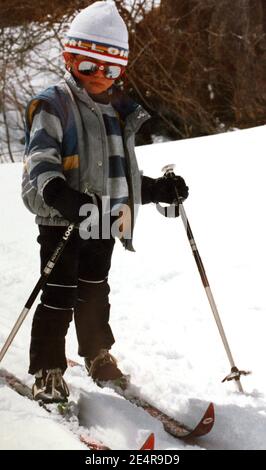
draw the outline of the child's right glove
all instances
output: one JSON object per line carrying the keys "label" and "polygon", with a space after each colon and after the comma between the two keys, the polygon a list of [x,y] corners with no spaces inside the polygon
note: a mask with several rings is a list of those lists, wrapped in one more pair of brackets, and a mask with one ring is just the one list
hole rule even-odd
{"label": "child's right glove", "polygon": [[80,216],[79,214],[81,206],[85,204],[94,204],[92,197],[86,194],[73,189],[69,186],[63,178],[57,177],[49,181],[45,187],[43,191],[43,197],[46,204],[53,207],[59,211],[62,216],[70,222],[79,223],[86,218],[84,216]]}

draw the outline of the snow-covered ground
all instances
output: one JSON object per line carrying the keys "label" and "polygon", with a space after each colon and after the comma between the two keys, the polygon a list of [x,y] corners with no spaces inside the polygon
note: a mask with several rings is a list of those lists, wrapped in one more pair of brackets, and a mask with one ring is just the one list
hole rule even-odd
{"label": "snow-covered ground", "polygon": [[[117,242],[110,279],[111,286],[112,326],[117,340],[113,350],[122,369],[131,375],[133,382],[140,388],[142,395],[173,416],[177,416],[194,425],[210,400],[215,403],[216,421],[213,431],[193,449],[266,449],[265,436],[266,421],[265,334],[266,329],[265,248],[266,231],[265,216],[266,187],[265,182],[265,142],[266,126],[256,128],[214,136],[139,147],[137,153],[140,165],[145,174],[155,177],[160,175],[161,167],[168,163],[176,163],[176,172],[184,176],[190,188],[190,196],[185,206],[209,279],[236,365],[241,369],[252,370],[252,375],[241,379],[246,394],[240,395],[232,381],[222,385],[221,381],[230,371],[230,366],[200,280],[181,220],[163,218],[152,205],[143,207],[138,220],[135,239],[136,254],[128,253]],[[39,275],[37,233],[33,216],[26,211],[20,199],[21,164],[0,165],[0,200],[1,220],[0,243],[0,347],[4,342]],[[66,378],[74,398],[79,399],[83,423],[95,438],[100,438],[113,449],[138,448],[149,432],[156,432],[156,449],[192,449],[188,445],[167,435],[160,424],[141,410],[119,398],[110,390],[99,390],[79,367],[66,371]],[[77,438],[57,420],[52,418],[36,404],[21,397],[0,382],[0,449],[80,449],[84,448]],[[33,378],[27,374],[31,318],[31,311],[0,366],[14,373],[30,385]],[[68,356],[78,360],[75,333],[72,325],[67,342]]]}

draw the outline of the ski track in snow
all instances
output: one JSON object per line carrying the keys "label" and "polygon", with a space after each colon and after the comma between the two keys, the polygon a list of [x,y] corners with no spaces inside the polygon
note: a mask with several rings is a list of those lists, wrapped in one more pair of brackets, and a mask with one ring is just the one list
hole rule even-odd
{"label": "ski track in snow", "polygon": [[[116,339],[113,350],[123,370],[131,375],[132,381],[145,398],[165,412],[194,426],[210,401],[215,403],[216,422],[212,432],[194,445],[189,445],[166,434],[158,422],[143,411],[114,394],[110,389],[99,390],[80,367],[68,369],[65,376],[71,390],[71,398],[79,402],[82,424],[89,434],[115,449],[138,448],[150,432],[155,432],[157,449],[265,449],[266,405],[265,380],[265,363],[266,297],[264,284],[266,227],[264,221],[266,193],[264,144],[266,127],[261,127],[209,137],[159,144],[137,148],[137,155],[144,174],[157,178],[163,165],[173,162],[177,164],[176,173],[184,176],[190,188],[190,196],[185,205],[192,228],[213,292],[236,365],[241,369],[252,370],[252,375],[242,378],[245,395],[238,394],[233,381],[222,385],[221,381],[231,370],[208,303],[206,299],[186,237],[181,220],[165,219],[151,205],[141,208],[135,235],[136,254],[128,253],[117,242],[110,275],[111,293],[111,323]],[[1,269],[0,284],[0,345],[2,346],[39,276],[37,234],[33,216],[25,210],[20,199],[20,183],[22,168],[21,163],[0,165],[0,203],[1,215],[0,250]],[[75,423],[64,423],[59,416],[50,416],[36,404],[19,396],[0,381],[0,449],[84,449],[84,445],[70,431],[70,426],[75,432]],[[32,315],[31,311],[0,367],[6,368],[31,385],[32,377],[27,374],[29,341]],[[72,323],[67,339],[67,352],[69,357],[79,360],[74,328]]]}

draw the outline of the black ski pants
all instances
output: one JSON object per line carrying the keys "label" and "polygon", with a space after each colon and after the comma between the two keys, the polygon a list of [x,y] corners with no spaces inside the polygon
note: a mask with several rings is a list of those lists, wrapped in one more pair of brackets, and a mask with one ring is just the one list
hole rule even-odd
{"label": "black ski pants", "polygon": [[[63,372],[67,368],[65,353],[65,337],[74,312],[74,318],[79,348],[79,355],[93,359],[101,348],[110,349],[115,340],[109,324],[109,316],[110,306],[108,297],[110,290],[108,282],[108,277],[114,245],[114,239],[91,239],[85,240],[80,237],[79,231],[75,229],[74,233],[68,242],[61,256],[51,273],[41,295],[41,302],[37,307],[33,319],[31,336],[29,373],[33,374],[40,369],[62,368]],[[37,241],[40,245],[41,272],[65,232],[66,227],[45,226],[40,225]]]}

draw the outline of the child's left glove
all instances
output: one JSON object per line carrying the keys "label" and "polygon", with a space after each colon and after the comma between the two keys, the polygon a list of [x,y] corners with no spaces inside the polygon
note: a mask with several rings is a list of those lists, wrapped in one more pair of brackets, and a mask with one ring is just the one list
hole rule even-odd
{"label": "child's left glove", "polygon": [[146,176],[142,176],[142,204],[144,204],[152,202],[157,203],[161,202],[171,204],[177,199],[176,190],[178,194],[184,201],[188,197],[189,193],[189,189],[184,180],[181,176],[175,176],[171,178],[162,177],[155,179]]}

